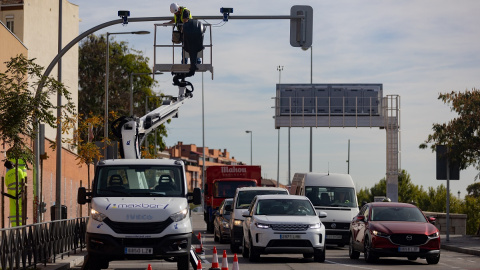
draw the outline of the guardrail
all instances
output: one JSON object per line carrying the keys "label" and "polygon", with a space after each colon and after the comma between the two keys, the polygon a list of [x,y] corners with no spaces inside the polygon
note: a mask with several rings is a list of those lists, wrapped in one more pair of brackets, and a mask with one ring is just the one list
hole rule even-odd
{"label": "guardrail", "polygon": [[55,262],[57,256],[69,255],[72,251],[75,255],[78,248],[81,252],[86,246],[85,239],[86,225],[89,217],[82,217],[80,218],[68,219],[34,224],[5,229],[0,229],[0,265],[2,270],[11,269],[23,269],[32,268],[36,269],[37,264],[43,263],[46,267],[47,262]]}

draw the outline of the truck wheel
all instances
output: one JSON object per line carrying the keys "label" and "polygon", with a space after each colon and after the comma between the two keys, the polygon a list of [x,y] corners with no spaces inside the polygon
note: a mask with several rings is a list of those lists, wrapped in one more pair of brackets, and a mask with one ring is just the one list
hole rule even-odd
{"label": "truck wheel", "polygon": [[207,222],[207,231],[210,233],[214,232],[213,231],[213,224],[211,222]]}
{"label": "truck wheel", "polygon": [[177,270],[189,270],[190,260],[189,253],[188,255],[179,257],[177,257]]}
{"label": "truck wheel", "polygon": [[96,270],[107,269],[109,265],[109,261],[107,260],[102,259],[98,256],[88,254],[85,259],[83,266],[82,265],[82,270]]}

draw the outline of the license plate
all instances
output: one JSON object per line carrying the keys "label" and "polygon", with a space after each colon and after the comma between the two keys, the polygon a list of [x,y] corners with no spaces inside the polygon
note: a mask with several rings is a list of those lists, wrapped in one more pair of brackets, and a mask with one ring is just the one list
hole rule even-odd
{"label": "license plate", "polygon": [[301,235],[297,234],[281,234],[280,237],[280,239],[301,239]]}
{"label": "license plate", "polygon": [[130,247],[126,247],[125,250],[125,254],[153,254],[153,248],[140,248]]}
{"label": "license plate", "polygon": [[337,239],[342,239],[342,235],[326,235],[326,239],[334,239],[339,240]]}
{"label": "license plate", "polygon": [[398,248],[398,251],[401,252],[419,252],[419,247],[413,246],[402,246]]}

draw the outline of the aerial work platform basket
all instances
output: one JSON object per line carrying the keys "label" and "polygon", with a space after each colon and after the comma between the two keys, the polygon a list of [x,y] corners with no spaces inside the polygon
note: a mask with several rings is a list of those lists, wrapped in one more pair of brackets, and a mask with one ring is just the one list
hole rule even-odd
{"label": "aerial work platform basket", "polygon": [[[154,62],[153,73],[165,72],[182,73],[188,73],[190,68],[190,61],[188,53],[183,48],[183,43],[176,44],[171,41],[174,24],[155,24],[154,37]],[[211,24],[202,24],[205,28],[205,34],[203,42],[204,49],[198,53],[197,57],[201,60],[201,64],[197,64],[197,68],[196,72],[203,72],[210,71],[213,79],[212,52],[212,41]],[[182,60],[186,58],[189,59],[187,64]],[[207,45],[206,41],[210,41]]]}

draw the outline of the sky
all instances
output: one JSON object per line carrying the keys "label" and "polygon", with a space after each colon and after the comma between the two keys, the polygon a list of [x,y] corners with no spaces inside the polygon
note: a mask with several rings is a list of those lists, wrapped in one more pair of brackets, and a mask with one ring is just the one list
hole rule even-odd
{"label": "sky", "polygon": [[[215,72],[197,73],[189,80],[195,87],[194,96],[180,108],[179,116],[168,124],[167,146],[172,146],[179,142],[216,149],[226,150],[238,160],[250,164],[250,156],[254,165],[261,165],[263,178],[279,179],[281,184],[287,184],[289,176],[289,144],[287,128],[276,129],[273,120],[276,83],[301,84],[314,83],[374,83],[383,85],[383,95],[400,95],[400,167],[409,173],[413,183],[424,188],[446,185],[446,180],[436,180],[435,153],[418,147],[432,132],[432,124],[447,122],[455,117],[449,106],[437,99],[440,93],[469,90],[480,87],[480,15],[480,0],[449,1],[445,0],[336,0],[288,1],[284,0],[240,1],[185,1],[178,3],[189,8],[193,16],[221,16],[220,7],[233,7],[232,16],[262,16],[289,15],[292,5],[310,5],[314,11],[312,49],[306,51],[290,45],[290,20],[230,20],[225,23],[220,20],[207,20],[212,26],[212,64]],[[308,172],[312,147],[312,172],[350,173],[358,189],[371,187],[386,175],[386,131],[378,128],[313,128],[310,145],[310,128],[292,128],[290,132],[290,178],[297,172]],[[80,34],[100,24],[117,19],[117,10],[129,10],[131,17],[171,17],[169,7],[171,2],[146,0],[68,0],[80,7]],[[149,30],[150,35],[111,35],[114,40],[128,42],[129,47],[144,52],[153,68],[155,23],[163,22],[131,22],[126,25],[116,25],[101,29],[97,33]],[[468,185],[473,183],[477,171],[471,168],[460,172],[460,181],[450,181],[451,193],[464,197]],[[169,73],[154,77],[159,82],[155,91],[175,96],[178,90],[173,84]],[[169,40],[171,34],[169,28],[157,27],[159,39]],[[157,52],[157,63],[163,61],[159,56],[171,58],[171,52]],[[209,43],[210,35],[205,35],[205,43]],[[346,162],[350,153],[350,165]]]}

